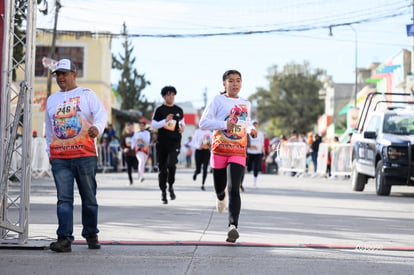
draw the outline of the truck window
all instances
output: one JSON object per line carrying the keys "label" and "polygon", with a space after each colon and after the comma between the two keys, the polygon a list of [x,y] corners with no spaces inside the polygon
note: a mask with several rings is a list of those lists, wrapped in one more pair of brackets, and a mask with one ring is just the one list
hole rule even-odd
{"label": "truck window", "polygon": [[381,120],[379,116],[377,115],[373,115],[369,120],[366,127],[365,131],[373,131],[378,132],[379,128],[380,128],[380,124]]}

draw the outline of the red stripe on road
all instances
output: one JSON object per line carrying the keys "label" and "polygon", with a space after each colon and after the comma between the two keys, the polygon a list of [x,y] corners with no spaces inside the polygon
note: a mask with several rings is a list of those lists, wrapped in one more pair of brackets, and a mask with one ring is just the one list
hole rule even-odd
{"label": "red stripe on road", "polygon": [[[159,245],[164,246],[168,245],[197,246],[229,246],[252,247],[264,247],[287,248],[304,248],[327,249],[352,249],[364,251],[375,250],[384,250],[407,251],[414,251],[414,246],[385,246],[377,245],[373,246],[353,245],[329,244],[310,244],[288,243],[267,243],[245,242],[239,242],[233,243],[225,242],[203,241],[127,241],[103,240],[99,242],[104,245],[140,245],[144,246]],[[81,240],[72,242],[75,244],[85,244],[87,241]]]}

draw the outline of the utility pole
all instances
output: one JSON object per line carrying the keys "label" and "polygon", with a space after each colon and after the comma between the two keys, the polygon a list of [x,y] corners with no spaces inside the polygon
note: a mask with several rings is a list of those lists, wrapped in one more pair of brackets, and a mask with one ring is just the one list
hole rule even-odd
{"label": "utility pole", "polygon": [[[60,0],[56,0],[55,5],[55,9],[56,9],[55,13],[54,26],[53,30],[51,48],[49,54],[49,60],[54,59],[55,57],[55,53],[56,35],[57,29],[58,15],[59,11],[62,6],[61,5]],[[46,98],[47,98],[51,95],[52,75],[50,68],[48,68],[47,79],[47,91]]]}
{"label": "utility pole", "polygon": [[203,94],[204,103],[203,110],[206,108],[207,102],[207,88],[205,87]]}
{"label": "utility pole", "polygon": [[[411,70],[410,70],[413,75],[414,75],[414,35],[412,38],[412,43],[411,60]],[[413,13],[412,18],[413,25],[414,23],[414,0],[412,2]]]}
{"label": "utility pole", "polygon": [[354,98],[354,107],[357,107],[357,102],[358,84],[358,43],[357,32],[352,25],[349,25],[349,27],[353,30],[355,37],[355,56],[354,54],[355,60],[354,59],[355,65],[355,77]]}
{"label": "utility pole", "polygon": [[[358,83],[358,38],[356,29],[351,25],[348,25],[352,30],[354,33],[354,65],[355,69],[354,80],[354,107],[357,107],[357,103]],[[330,25],[329,28],[329,36],[333,36],[332,27],[333,29],[334,25]]]}

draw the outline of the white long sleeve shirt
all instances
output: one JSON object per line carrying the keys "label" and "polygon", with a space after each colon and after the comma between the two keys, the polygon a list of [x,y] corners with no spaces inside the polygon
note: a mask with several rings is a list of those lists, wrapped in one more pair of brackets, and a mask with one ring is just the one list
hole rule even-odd
{"label": "white long sleeve shirt", "polygon": [[101,135],[107,123],[107,113],[102,103],[93,91],[85,88],[78,87],[72,90],[63,92],[59,91],[53,94],[47,99],[46,110],[46,122],[45,120],[47,146],[46,150],[50,158],[74,158],[90,156],[97,156],[97,149],[96,138],[89,137],[88,130],[91,126],[96,126]]}
{"label": "white long sleeve shirt", "polygon": [[199,129],[196,129],[193,135],[192,142],[192,147],[196,149],[196,150],[209,149],[211,148],[212,135],[212,131],[211,130],[203,129],[197,128]]}
{"label": "white long sleeve shirt", "polygon": [[150,132],[146,130],[142,131],[136,131],[132,137],[131,142],[131,148],[135,148],[138,146],[142,146],[142,144],[137,144],[140,142],[144,143],[143,146],[149,146],[150,142]]}
{"label": "white long sleeve shirt", "polygon": [[264,136],[263,132],[259,131],[257,131],[257,136],[258,137],[254,138],[250,136],[250,147],[247,148],[247,153],[250,154],[263,154],[264,152]]}
{"label": "white long sleeve shirt", "polygon": [[[246,156],[247,142],[247,135],[253,127],[251,122],[250,115],[251,105],[248,100],[241,98],[232,98],[228,97],[223,94],[220,94],[215,96],[211,102],[209,103],[204,111],[199,123],[200,128],[214,130],[213,134],[212,153],[217,155],[230,156],[236,155],[241,156]],[[235,130],[231,133],[227,131],[227,119],[233,120],[236,124]]]}

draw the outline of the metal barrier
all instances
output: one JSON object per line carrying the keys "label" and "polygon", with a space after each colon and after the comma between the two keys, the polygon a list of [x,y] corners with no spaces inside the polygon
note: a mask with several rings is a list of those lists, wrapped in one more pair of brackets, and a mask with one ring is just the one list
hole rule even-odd
{"label": "metal barrier", "polygon": [[329,153],[329,144],[325,143],[320,143],[318,151],[317,165],[317,169],[316,173],[321,175],[325,175],[327,170],[328,161]]}
{"label": "metal barrier", "polygon": [[49,158],[46,152],[46,147],[47,145],[46,140],[47,139],[38,137],[33,139],[32,144],[32,159],[31,163],[32,169],[32,176],[36,178],[46,176],[52,177],[51,169],[51,166],[49,160]]}
{"label": "metal barrier", "polygon": [[[351,176],[351,152],[352,148],[350,144],[337,144],[331,145],[331,152],[329,152],[330,145],[326,143],[321,143],[319,147],[317,162],[317,174],[322,175],[326,175],[329,155],[331,159],[331,176]],[[307,173],[306,162],[307,144],[295,142],[279,144],[277,160],[280,172],[292,172],[302,174]],[[105,146],[98,144],[98,170],[104,173],[109,172],[115,172],[120,171],[126,168],[123,162],[123,154],[119,145],[109,146]],[[51,169],[46,151],[46,142],[45,138],[37,137],[33,141],[31,166],[32,164],[32,176],[36,177],[51,176]],[[156,154],[156,145],[154,144],[149,146],[149,157],[146,166],[146,171],[153,172],[157,172],[158,168]],[[18,154],[13,158],[12,167],[17,168],[21,162]]]}
{"label": "metal barrier", "polygon": [[[97,144],[98,156],[98,171],[105,173],[108,172],[115,172],[124,170],[126,167],[123,161],[123,153],[119,145],[111,145],[105,146],[101,144]],[[47,176],[52,177],[50,162],[49,164],[49,158],[46,152],[46,138],[38,137],[33,139],[31,162],[32,170],[32,176],[36,178]],[[149,146],[149,157],[146,166],[146,171],[157,172],[158,168],[156,154],[156,147],[155,144]],[[13,157],[11,166],[17,169],[21,164],[21,156],[17,152]]]}
{"label": "metal barrier", "polygon": [[149,149],[149,154],[147,162],[148,170],[151,172],[158,172],[158,164],[157,155],[156,144],[150,144]]}
{"label": "metal barrier", "polygon": [[98,155],[98,170],[104,173],[109,172],[115,172],[119,171],[119,168],[122,167],[122,152],[120,146],[121,145],[107,145],[99,144],[97,145]]}
{"label": "metal barrier", "polygon": [[[116,172],[126,170],[126,163],[124,162],[124,158],[123,153],[119,145],[111,145],[105,146],[101,144],[98,144],[98,170],[104,173],[109,172]],[[156,145],[152,143],[149,147],[149,152],[148,157],[145,168],[145,171],[154,172],[158,172],[158,165],[157,158]]]}
{"label": "metal barrier", "polygon": [[332,149],[331,154],[332,157],[331,162],[331,172],[332,176],[350,176],[351,174],[351,154],[352,146],[349,144],[344,144],[340,143],[342,144],[335,144]]}
{"label": "metal barrier", "polygon": [[326,143],[321,143],[319,147],[317,165],[317,173],[325,175],[327,171],[328,162],[330,161],[331,165],[331,176],[351,176],[351,154],[352,146],[349,144],[339,143],[330,145]]}
{"label": "metal barrier", "polygon": [[[317,169],[316,174],[322,175],[326,175],[328,164],[330,161],[331,169],[331,176],[351,176],[351,152],[352,148],[350,144],[335,144],[331,145],[327,143],[321,143],[319,146],[317,162]],[[307,145],[304,143],[295,142],[279,143],[278,150],[278,156],[277,161],[281,172],[292,172],[300,174],[304,174],[307,173],[306,162]]]}
{"label": "metal barrier", "polygon": [[307,144],[300,142],[288,142],[284,143],[279,143],[278,150],[278,155],[277,159],[279,166],[279,170],[282,172],[289,172],[304,173],[306,170],[306,162]]}

